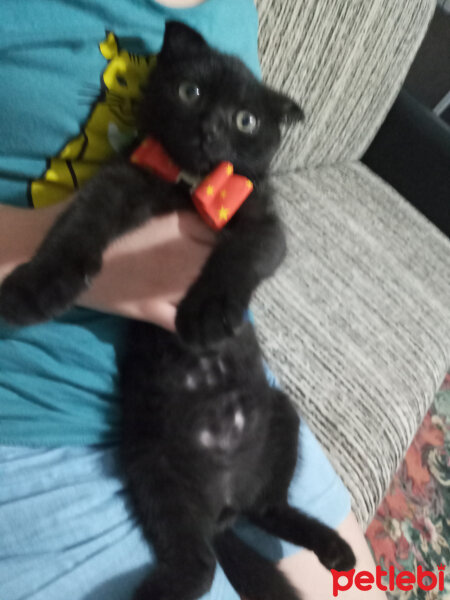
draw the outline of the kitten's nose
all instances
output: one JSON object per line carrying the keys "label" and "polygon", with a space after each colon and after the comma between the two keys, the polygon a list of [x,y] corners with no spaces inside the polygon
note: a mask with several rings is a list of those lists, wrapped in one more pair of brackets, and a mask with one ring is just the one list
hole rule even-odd
{"label": "kitten's nose", "polygon": [[219,113],[213,113],[204,118],[202,125],[202,130],[204,138],[206,142],[214,141],[222,136],[225,130],[225,117]]}

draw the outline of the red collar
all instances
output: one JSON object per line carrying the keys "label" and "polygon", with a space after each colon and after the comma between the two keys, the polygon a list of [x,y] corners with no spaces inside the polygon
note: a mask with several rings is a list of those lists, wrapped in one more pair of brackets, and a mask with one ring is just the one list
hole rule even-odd
{"label": "red collar", "polygon": [[220,230],[229,221],[253,190],[253,184],[248,178],[233,173],[233,165],[229,162],[222,162],[208,175],[201,181],[196,180],[190,175],[184,172],[173,162],[159,142],[148,136],[132,154],[130,160],[135,164],[151,171],[160,177],[170,182],[186,181],[191,187],[191,194],[193,202],[198,212],[209,226],[216,230]]}

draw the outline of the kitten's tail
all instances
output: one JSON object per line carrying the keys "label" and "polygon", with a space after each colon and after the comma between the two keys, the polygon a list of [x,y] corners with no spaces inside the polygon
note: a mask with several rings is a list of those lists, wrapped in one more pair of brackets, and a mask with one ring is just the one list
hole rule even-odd
{"label": "kitten's tail", "polygon": [[230,582],[238,593],[247,600],[301,600],[300,596],[286,578],[277,568],[275,564],[263,557],[244,542],[230,530],[217,535],[214,541],[214,546],[218,560]]}

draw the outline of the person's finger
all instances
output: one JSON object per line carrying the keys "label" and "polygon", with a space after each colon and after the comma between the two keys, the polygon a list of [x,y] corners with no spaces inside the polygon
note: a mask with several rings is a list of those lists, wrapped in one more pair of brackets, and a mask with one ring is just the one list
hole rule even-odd
{"label": "person's finger", "polygon": [[197,213],[190,211],[178,211],[177,215],[178,217],[178,224],[180,233],[189,237],[200,243],[204,243],[210,246],[214,245],[216,241],[217,235],[201,218]]}
{"label": "person's finger", "polygon": [[175,325],[176,307],[171,304],[165,302],[155,306],[151,321],[152,322],[170,331],[175,332]]}

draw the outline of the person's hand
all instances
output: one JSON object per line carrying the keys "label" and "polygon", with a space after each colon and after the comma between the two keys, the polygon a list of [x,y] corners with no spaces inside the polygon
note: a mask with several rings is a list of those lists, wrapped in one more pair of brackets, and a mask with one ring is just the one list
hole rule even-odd
{"label": "person's hand", "polygon": [[[92,281],[92,287],[79,298],[77,304],[102,311],[153,322],[174,331],[176,307],[199,274],[214,245],[215,235],[194,212],[179,212],[156,218],[117,240],[105,251],[102,272]],[[73,200],[69,199],[65,202],[46,208],[37,210],[18,208],[0,204],[0,283],[15,267],[30,260],[54,222]]]}
{"label": "person's hand", "polygon": [[137,229],[116,240],[106,251],[103,258],[103,266],[99,275],[95,277],[89,290],[82,294],[76,303],[85,307],[152,322],[171,330],[175,330],[175,318],[177,305],[182,300],[190,286],[197,278],[214,245],[215,235],[195,212],[181,211],[155,218]]}

